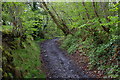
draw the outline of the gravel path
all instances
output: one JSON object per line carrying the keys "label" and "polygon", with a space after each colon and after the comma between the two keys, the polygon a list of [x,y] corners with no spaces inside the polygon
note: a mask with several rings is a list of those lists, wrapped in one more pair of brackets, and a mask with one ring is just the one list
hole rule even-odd
{"label": "gravel path", "polygon": [[75,63],[71,60],[70,59],[63,50],[60,49],[56,42],[57,42],[58,39],[51,39],[53,40],[48,40],[43,42],[41,45],[42,53],[41,53],[43,64],[44,62],[44,67],[46,71],[47,77],[50,78],[88,78],[87,75],[85,75],[83,71],[75,65]]}

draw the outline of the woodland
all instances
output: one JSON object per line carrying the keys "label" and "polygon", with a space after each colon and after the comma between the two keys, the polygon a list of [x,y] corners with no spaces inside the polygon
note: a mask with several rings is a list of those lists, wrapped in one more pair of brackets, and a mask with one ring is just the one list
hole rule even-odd
{"label": "woodland", "polygon": [[[2,36],[2,43],[0,43],[0,51],[2,51],[2,57],[0,58],[2,65],[1,69],[0,67],[0,72],[2,72],[2,77],[5,78],[45,78],[47,77],[46,73],[43,69],[41,55],[41,43],[47,40],[50,40],[55,38],[59,38],[58,42],[61,49],[65,50],[68,53],[66,54],[72,58],[79,67],[82,66],[78,64],[86,65],[82,67],[88,66],[87,67],[88,72],[93,71],[93,75],[99,74],[103,74],[102,75],[94,78],[120,78],[120,2],[2,2],[1,5],[1,11],[0,15],[2,15],[1,18],[0,24],[2,24],[2,27],[0,27],[0,36]],[[79,61],[82,57],[83,63]]]}

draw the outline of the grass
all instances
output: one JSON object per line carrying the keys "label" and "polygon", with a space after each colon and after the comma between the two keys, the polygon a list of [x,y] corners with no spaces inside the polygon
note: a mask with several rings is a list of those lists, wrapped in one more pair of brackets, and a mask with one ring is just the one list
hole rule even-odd
{"label": "grass", "polygon": [[15,66],[18,66],[16,68],[20,70],[21,70],[21,71],[23,74],[24,78],[45,78],[45,75],[40,69],[41,64],[40,59],[40,49],[38,45],[37,46],[36,42],[29,40],[27,42],[23,42],[24,49],[18,49],[13,51],[14,61]]}
{"label": "grass", "polygon": [[0,31],[2,31],[2,27],[0,27]]}

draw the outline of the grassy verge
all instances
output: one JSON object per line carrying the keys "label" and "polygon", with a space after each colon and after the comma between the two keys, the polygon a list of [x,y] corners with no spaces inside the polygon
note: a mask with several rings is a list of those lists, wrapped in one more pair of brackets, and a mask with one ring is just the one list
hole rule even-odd
{"label": "grassy verge", "polygon": [[14,55],[13,53],[14,61],[15,66],[18,66],[16,68],[20,70],[22,73],[24,78],[45,78],[45,75],[40,69],[41,64],[40,59],[40,50],[39,45],[37,45],[35,41],[31,40],[26,40],[28,41],[24,42],[23,43],[24,48],[22,49],[18,49],[13,51]]}

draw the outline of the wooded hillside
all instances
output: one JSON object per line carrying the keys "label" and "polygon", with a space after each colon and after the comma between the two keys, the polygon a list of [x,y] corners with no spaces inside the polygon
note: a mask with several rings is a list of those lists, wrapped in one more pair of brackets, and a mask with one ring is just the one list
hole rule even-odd
{"label": "wooded hillside", "polygon": [[2,32],[2,44],[0,44],[0,48],[2,51],[2,69],[0,69],[2,72],[4,78],[8,77],[11,78],[45,78],[46,76],[44,71],[42,71],[41,66],[42,64],[39,58],[40,58],[41,52],[40,43],[46,40],[55,38],[59,38],[60,47],[68,52],[68,55],[72,55],[76,54],[76,56],[82,55],[86,56],[88,60],[88,64],[87,66],[90,70],[94,70],[103,71],[103,77],[106,78],[120,78],[120,2],[2,2],[2,29],[0,26],[0,33]]}

